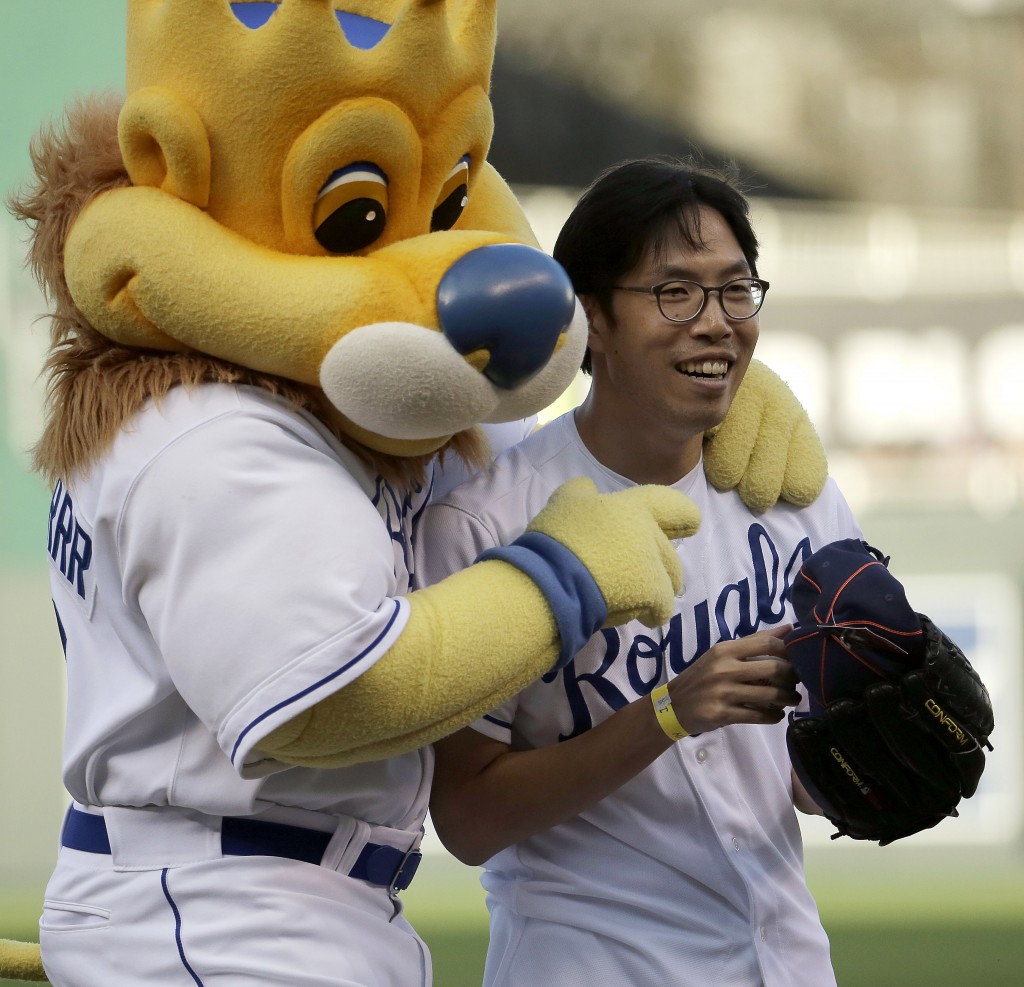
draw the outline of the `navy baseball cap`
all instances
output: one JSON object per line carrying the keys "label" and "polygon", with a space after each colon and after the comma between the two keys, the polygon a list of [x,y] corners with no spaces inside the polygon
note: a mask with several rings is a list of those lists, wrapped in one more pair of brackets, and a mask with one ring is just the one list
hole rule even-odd
{"label": "navy baseball cap", "polygon": [[858,699],[870,684],[897,678],[923,661],[926,640],[920,617],[909,604],[903,585],[888,570],[889,559],[862,540],[849,539],[832,542],[806,558],[792,586],[792,601],[797,617],[794,629],[784,638],[789,658],[809,696],[811,716],[820,714],[826,706],[840,698]]}

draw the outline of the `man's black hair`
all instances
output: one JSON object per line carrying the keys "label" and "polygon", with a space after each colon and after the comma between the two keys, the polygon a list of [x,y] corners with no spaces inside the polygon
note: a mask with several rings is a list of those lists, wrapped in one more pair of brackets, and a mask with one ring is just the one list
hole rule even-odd
{"label": "man's black hair", "polygon": [[[716,170],[665,156],[624,161],[604,171],[588,186],[562,228],[552,254],[567,271],[577,295],[590,295],[607,314],[611,313],[611,287],[639,263],[649,248],[661,250],[668,236],[677,231],[685,244],[696,250],[704,248],[700,222],[701,205],[719,212],[736,238],[753,275],[757,276],[758,242],[750,221],[748,201],[738,186],[734,171]],[[583,359],[583,371],[591,372],[589,349]]]}

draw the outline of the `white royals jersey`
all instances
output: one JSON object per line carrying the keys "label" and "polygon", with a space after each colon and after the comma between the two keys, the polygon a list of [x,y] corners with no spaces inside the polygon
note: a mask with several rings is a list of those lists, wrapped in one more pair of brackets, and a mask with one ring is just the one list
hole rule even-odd
{"label": "white royals jersey", "polygon": [[48,539],[52,590],[67,661],[68,699],[63,776],[72,798],[87,806],[180,806],[211,814],[243,815],[284,806],[289,811],[343,813],[396,829],[415,829],[424,817],[431,764],[429,750],[339,770],[302,769],[262,757],[255,748],[268,733],[357,677],[389,650],[408,620],[412,533],[430,488],[400,493],[376,476],[311,416],[260,389],[212,384],[189,390],[179,387],[135,416],[89,473],[58,484],[52,499]]}
{"label": "white royals jersey", "polygon": [[[801,835],[794,807],[784,722],[775,726],[734,725],[682,740],[611,796],[568,822],[511,847],[487,861],[483,880],[493,915],[486,979],[488,987],[550,983],[591,986],[668,983],[683,987],[823,987],[834,982],[827,941],[803,874]],[[814,505],[801,509],[783,503],[761,515],[750,512],[734,492],[720,493],[709,486],[701,464],[674,486],[693,500],[703,516],[699,533],[676,543],[686,579],[669,624],[653,631],[636,622],[596,634],[567,667],[540,680],[473,726],[482,733],[521,749],[555,744],[584,732],[683,670],[714,644],[793,620],[788,590],[804,558],[829,541],[861,535],[849,508],[831,479]],[[571,411],[499,458],[497,467],[431,504],[419,528],[418,557],[423,580],[434,581],[469,563],[484,549],[515,540],[560,484],[573,476],[589,475],[603,493],[633,485],[597,462],[580,441]]]}

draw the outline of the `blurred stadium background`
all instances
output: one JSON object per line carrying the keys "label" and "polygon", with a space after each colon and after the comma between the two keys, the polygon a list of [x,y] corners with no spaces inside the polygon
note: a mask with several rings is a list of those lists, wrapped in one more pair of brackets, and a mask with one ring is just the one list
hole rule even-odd
{"label": "blurred stadium background", "polygon": [[[783,375],[805,403],[828,445],[831,463],[871,542],[886,551],[917,608],[928,613],[964,647],[989,686],[996,706],[995,752],[978,794],[955,821],[887,849],[828,839],[828,826],[806,826],[808,872],[832,940],[841,985],[1020,984],[1024,960],[1022,600],[1024,589],[1024,1],[1013,0],[630,0],[503,0],[493,88],[496,122],[492,160],[518,192],[547,247],[582,185],[601,168],[625,157],[662,152],[736,161],[751,191],[763,244],[762,274],[772,282],[758,355]],[[27,468],[27,451],[38,434],[42,391],[37,377],[46,340],[45,305],[22,266],[24,232],[0,214],[0,690],[0,935],[32,936],[65,800],[58,778],[64,677],[42,560],[48,493]],[[90,0],[89,4],[3,0],[0,16],[0,187],[6,192],[28,177],[28,140],[76,92],[122,88],[124,0]],[[432,841],[430,857],[407,898],[410,915],[434,948],[439,987],[479,984],[487,921],[475,871],[460,866]],[[560,404],[582,397],[582,381]]]}

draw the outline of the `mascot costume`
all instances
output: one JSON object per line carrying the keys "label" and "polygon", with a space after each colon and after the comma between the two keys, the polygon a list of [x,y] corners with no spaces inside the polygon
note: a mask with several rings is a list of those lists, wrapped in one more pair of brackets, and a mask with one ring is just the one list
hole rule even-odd
{"label": "mascot costume", "polygon": [[[54,485],[48,540],[55,608],[67,662],[68,700],[63,775],[71,800],[41,920],[40,944],[0,945],[0,975],[68,984],[337,984],[398,987],[430,983],[430,959],[396,897],[413,877],[429,790],[432,741],[468,723],[562,662],[597,628],[635,618],[660,624],[682,577],[669,539],[689,535],[699,523],[691,504],[669,489],[642,487],[604,497],[579,486],[554,496],[518,547],[427,589],[415,589],[412,543],[417,517],[433,488],[522,434],[527,423],[571,383],[586,345],[586,325],[563,270],[538,248],[517,200],[486,160],[493,123],[488,93],[495,36],[495,0],[129,0],[127,98],[83,98],[32,147],[36,179],[11,205],[32,228],[30,263],[53,305],[47,418],[35,465]],[[824,454],[802,410],[779,380],[759,366],[750,370],[730,417],[707,443],[708,474],[759,509],[781,498],[810,503],[825,480]]]}

